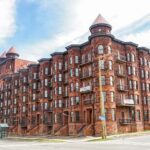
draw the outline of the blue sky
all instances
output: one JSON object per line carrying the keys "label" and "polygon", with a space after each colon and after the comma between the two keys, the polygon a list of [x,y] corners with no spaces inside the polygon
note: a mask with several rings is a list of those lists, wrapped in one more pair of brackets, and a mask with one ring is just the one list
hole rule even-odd
{"label": "blue sky", "polygon": [[12,46],[16,47],[17,50],[20,54],[21,58],[26,58],[34,60],[44,57],[49,57],[50,53],[57,51],[64,51],[66,45],[72,43],[79,43],[87,40],[88,32],[89,27],[93,21],[99,13],[103,15],[113,27],[113,33],[116,37],[126,41],[132,41],[142,46],[150,47],[150,8],[149,10],[150,2],[147,0],[128,0],[124,1],[116,0],[54,0],[0,0],[0,8],[1,12],[0,17],[2,24],[0,24],[0,51],[8,50]]}

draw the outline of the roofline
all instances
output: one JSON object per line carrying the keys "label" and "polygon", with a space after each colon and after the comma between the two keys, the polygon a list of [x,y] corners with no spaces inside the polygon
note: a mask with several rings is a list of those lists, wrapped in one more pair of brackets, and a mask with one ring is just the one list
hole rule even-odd
{"label": "roofline", "polygon": [[49,55],[53,56],[51,57],[58,55],[63,55],[64,52],[55,52]]}
{"label": "roofline", "polygon": [[92,25],[91,25],[89,29],[90,30],[91,30],[96,27],[100,27],[98,26],[103,27],[101,26],[110,27],[108,28],[112,29],[112,26],[109,24],[105,23],[100,23]]}
{"label": "roofline", "polygon": [[46,61],[50,61],[50,58],[42,58],[37,61],[40,63]]}
{"label": "roofline", "polygon": [[30,67],[28,68],[33,67],[38,67],[40,65],[38,64],[30,64],[26,67]]}

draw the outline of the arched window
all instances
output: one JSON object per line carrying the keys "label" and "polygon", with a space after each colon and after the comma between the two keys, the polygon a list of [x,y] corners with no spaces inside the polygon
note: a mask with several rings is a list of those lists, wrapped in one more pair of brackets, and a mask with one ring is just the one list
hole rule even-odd
{"label": "arched window", "polygon": [[112,50],[110,46],[108,46],[108,54],[111,54],[112,52]]}
{"label": "arched window", "polygon": [[103,54],[104,53],[104,49],[103,45],[99,45],[98,48],[98,54]]}

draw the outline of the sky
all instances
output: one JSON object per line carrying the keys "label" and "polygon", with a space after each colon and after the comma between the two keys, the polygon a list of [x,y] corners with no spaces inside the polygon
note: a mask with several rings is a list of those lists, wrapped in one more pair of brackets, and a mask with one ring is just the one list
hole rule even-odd
{"label": "sky", "polygon": [[6,50],[6,51],[12,46],[14,46],[20,55],[21,58],[27,59],[35,61],[39,59],[44,57],[49,58],[51,53],[58,51],[65,51],[65,47],[71,44],[78,44],[84,42],[88,40],[89,30],[90,26],[99,13],[112,25],[112,33],[115,37],[124,41],[131,41],[138,44],[138,45],[150,48],[150,0],[0,0],[0,53]]}

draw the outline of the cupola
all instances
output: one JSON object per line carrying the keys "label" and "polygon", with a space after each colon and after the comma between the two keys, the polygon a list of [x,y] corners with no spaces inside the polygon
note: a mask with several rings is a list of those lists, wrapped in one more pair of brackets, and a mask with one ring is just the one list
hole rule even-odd
{"label": "cupola", "polygon": [[104,34],[110,34],[111,32],[112,27],[101,14],[99,14],[93,23],[90,27],[89,29],[92,35],[93,34],[99,33]]}

